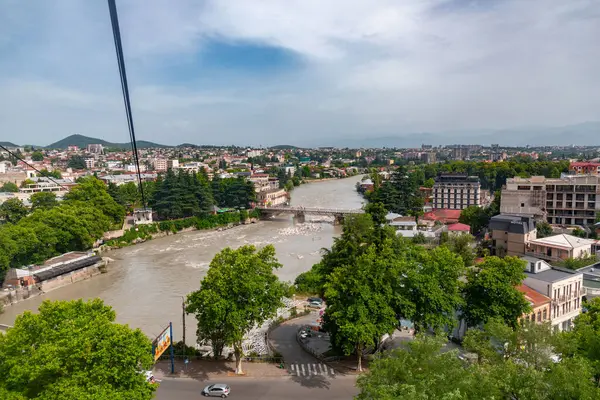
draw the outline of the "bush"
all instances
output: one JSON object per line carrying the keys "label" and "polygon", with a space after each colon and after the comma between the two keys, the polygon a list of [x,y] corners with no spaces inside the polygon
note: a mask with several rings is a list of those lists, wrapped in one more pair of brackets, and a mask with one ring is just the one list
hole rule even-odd
{"label": "bush", "polygon": [[312,270],[310,270],[297,276],[294,283],[298,292],[305,293],[314,293],[316,294],[321,293],[322,288],[321,285],[322,279],[321,275],[317,273]]}

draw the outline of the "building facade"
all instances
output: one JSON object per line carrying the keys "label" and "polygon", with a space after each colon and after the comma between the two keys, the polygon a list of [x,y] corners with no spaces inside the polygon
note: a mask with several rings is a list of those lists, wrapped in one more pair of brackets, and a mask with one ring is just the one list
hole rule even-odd
{"label": "building facade", "polygon": [[502,191],[501,204],[500,210],[502,214],[523,215],[528,215],[545,218],[550,224],[567,225],[578,225],[583,226],[595,223],[596,214],[600,211],[600,176],[594,175],[575,175],[552,179],[541,176],[536,176],[529,178],[521,178],[517,177],[508,179],[505,187]]}
{"label": "building facade", "polygon": [[526,277],[523,283],[529,287],[551,299],[550,318],[552,327],[556,331],[561,331],[570,330],[574,320],[581,312],[583,297],[587,294],[583,284],[583,272],[554,268],[542,260],[532,257],[521,257],[527,264],[525,270]]}
{"label": "building facade", "polygon": [[545,260],[550,261],[557,261],[566,260],[572,258],[583,258],[592,255],[592,246],[595,242],[594,240],[586,239],[566,234],[557,235],[531,240],[527,243],[525,254]]}
{"label": "building facade", "polygon": [[585,175],[600,175],[600,163],[592,162],[571,162],[569,168],[570,173]]}
{"label": "building facade", "polygon": [[504,215],[500,214],[495,216],[490,219],[489,226],[493,242],[492,246],[493,254],[500,256],[521,256],[525,254],[526,248],[528,242],[537,238],[537,233],[535,221],[532,217],[526,217],[510,215]]}
{"label": "building facade", "polygon": [[481,206],[481,191],[480,182],[478,177],[470,177],[466,174],[440,174],[436,179],[433,188],[433,203],[432,205],[434,209],[444,209],[461,210],[471,206]]}
{"label": "building facade", "polygon": [[516,287],[525,297],[525,298],[530,304],[532,310],[528,313],[523,315],[520,319],[529,322],[543,323],[551,320],[551,298],[540,293],[526,285],[522,284]]}

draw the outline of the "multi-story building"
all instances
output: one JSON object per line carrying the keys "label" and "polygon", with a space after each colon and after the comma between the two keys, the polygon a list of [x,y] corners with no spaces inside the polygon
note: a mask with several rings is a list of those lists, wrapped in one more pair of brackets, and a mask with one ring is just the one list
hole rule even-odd
{"label": "multi-story building", "polygon": [[594,162],[571,162],[569,166],[569,171],[576,174],[589,175],[600,175],[600,163]]}
{"label": "multi-story building", "polygon": [[287,192],[283,189],[270,189],[268,190],[264,190],[257,193],[257,200],[259,205],[268,207],[272,207],[279,206],[287,204],[289,200],[289,196]]}
{"label": "multi-story building", "polygon": [[177,159],[171,159],[167,161],[167,168],[170,169],[175,169],[179,168],[179,160]]}
{"label": "multi-story building", "polygon": [[424,152],[426,153],[421,153],[421,161],[422,161],[428,164],[432,164],[436,162],[436,153],[432,152]]}
{"label": "multi-story building", "polygon": [[167,171],[167,166],[168,164],[166,159],[162,158],[154,158],[152,161],[153,169],[156,171],[160,172]]}
{"label": "multi-story building", "polygon": [[91,169],[95,167],[95,162],[96,162],[94,158],[87,158],[84,160],[87,169]]}
{"label": "multi-story building", "polygon": [[504,215],[500,214],[495,216],[490,219],[489,226],[491,233],[493,244],[492,248],[494,255],[503,256],[521,256],[525,254],[526,248],[528,242],[537,238],[537,234],[535,221],[532,217],[528,217],[508,215]]}
{"label": "multi-story building", "polygon": [[469,159],[470,155],[470,148],[465,146],[458,146],[460,147],[456,147],[452,148],[452,158],[455,160],[465,160]]}
{"label": "multi-story building", "polygon": [[88,144],[87,147],[87,152],[95,154],[103,154],[103,145],[101,144]]}
{"label": "multi-story building", "polygon": [[500,212],[504,214],[521,215],[530,215],[545,218],[550,224],[573,225],[587,225],[594,224],[596,215],[600,210],[600,175],[573,175],[560,178],[546,178],[542,176],[536,176],[529,178],[521,178],[517,177],[508,179],[505,187],[502,191]]}
{"label": "multi-story building", "polygon": [[550,318],[552,327],[556,331],[563,331],[571,329],[574,318],[581,314],[582,299],[586,294],[586,290],[583,286],[583,272],[554,268],[542,260],[532,257],[521,257],[527,264],[525,270],[526,277],[523,283],[539,293],[551,298],[551,309]]}
{"label": "multi-story building", "polygon": [[522,293],[527,301],[530,303],[531,311],[520,318],[522,320],[541,323],[551,320],[551,305],[552,299],[538,292],[527,285],[521,284],[515,288]]}
{"label": "multi-story building", "polygon": [[471,206],[481,206],[481,191],[479,177],[471,177],[466,174],[439,174],[435,181],[433,188],[433,209],[454,209],[461,210]]}

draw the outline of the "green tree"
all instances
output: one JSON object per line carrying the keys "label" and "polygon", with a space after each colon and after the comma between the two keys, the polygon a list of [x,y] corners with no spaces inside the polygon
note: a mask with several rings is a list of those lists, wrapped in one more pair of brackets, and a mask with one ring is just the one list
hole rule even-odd
{"label": "green tree", "polygon": [[469,234],[449,234],[448,237],[448,241],[446,244],[450,250],[461,257],[463,261],[465,267],[469,267],[473,266],[475,258],[475,249],[473,248],[474,238]]}
{"label": "green tree", "polygon": [[471,227],[471,233],[475,235],[480,233],[487,227],[489,223],[490,217],[485,209],[477,206],[470,206],[462,210],[458,221]]}
{"label": "green tree", "polygon": [[19,189],[17,185],[11,182],[5,182],[0,188],[0,192],[10,192],[14,193],[19,192]]}
{"label": "green tree", "polygon": [[369,371],[359,377],[357,382],[360,392],[356,399],[361,400],[388,400],[405,399],[416,400],[439,399],[443,400],[492,399],[496,391],[493,382],[475,366],[464,366],[454,351],[446,352],[441,351],[444,342],[441,338],[426,336],[421,336],[407,344],[407,348],[400,348],[388,354],[384,354],[376,358],[370,365]]}
{"label": "green tree", "polygon": [[152,399],[155,388],[139,372],[152,366],[151,341],[139,330],[132,330],[128,326],[115,323],[115,312],[98,299],[85,302],[81,300],[64,302],[43,302],[37,314],[26,312],[17,318],[13,327],[4,335],[0,335],[0,373],[3,378],[0,382],[0,392],[9,393],[9,398],[40,399],[78,400],[99,399],[136,400]]}
{"label": "green tree", "polygon": [[69,168],[81,170],[82,169],[86,169],[86,165],[85,161],[83,157],[78,155],[74,155],[68,160],[68,164],[67,164]]}
{"label": "green tree", "polygon": [[255,247],[246,245],[234,250],[227,247],[214,257],[207,274],[201,283],[200,289],[187,296],[186,311],[195,314],[198,324],[197,336],[199,342],[211,342],[215,356],[220,355],[224,345],[233,346],[236,360],[236,374],[242,374],[242,361],[243,351],[242,344],[244,337],[256,324],[260,325],[273,316],[281,305],[285,287],[272,272],[281,267],[275,256],[275,248],[269,245],[257,251]]}
{"label": "green tree", "polygon": [[417,330],[431,329],[440,332],[445,328],[453,327],[456,321],[455,312],[463,305],[463,301],[459,279],[464,273],[464,266],[461,258],[444,247],[438,247],[431,251],[419,251],[409,267],[405,270],[406,277],[402,287],[406,298],[414,309],[410,316]]}
{"label": "green tree", "polygon": [[327,311],[324,316],[324,327],[330,334],[332,344],[347,355],[354,353],[357,355],[357,370],[362,372],[362,354],[365,349],[377,345],[379,339],[386,333],[391,334],[397,325],[396,313],[393,306],[396,296],[394,285],[394,277],[398,277],[397,266],[390,258],[391,249],[378,249],[372,244],[359,255],[354,263],[344,263],[335,268],[327,278],[325,286],[325,297],[327,301]]}
{"label": "green tree", "polygon": [[16,198],[10,198],[2,203],[0,206],[0,220],[4,220],[4,222],[9,223],[15,224],[24,217],[28,214],[28,209],[23,204],[21,200]]}
{"label": "green tree", "polygon": [[481,323],[485,323],[492,318],[499,318],[507,324],[513,327],[517,325],[518,318],[530,310],[529,304],[522,293],[515,288],[526,278],[524,272],[525,262],[516,257],[507,257],[503,259],[494,256],[486,258],[481,264],[467,271],[467,282],[464,288],[465,305],[461,311],[469,326],[476,326]]}
{"label": "green tree", "polygon": [[61,173],[57,170],[49,171],[46,169],[42,169],[40,172],[40,176],[45,177],[49,177],[57,179],[61,179],[62,177]]}
{"label": "green tree", "polygon": [[88,207],[92,207],[100,211],[109,218],[113,224],[122,225],[125,214],[125,209],[114,200],[107,191],[106,185],[102,181],[92,176],[80,180],[77,186],[73,187],[64,197],[65,203],[85,203]]}
{"label": "green tree", "polygon": [[429,188],[433,188],[434,184],[435,184],[435,180],[432,178],[430,178],[426,180],[425,181],[423,184],[424,187]]}
{"label": "green tree", "polygon": [[537,236],[538,238],[542,238],[550,236],[553,234],[553,229],[551,225],[547,222],[545,221],[541,221],[536,223]]}
{"label": "green tree", "polygon": [[55,193],[49,192],[39,192],[31,195],[30,200],[32,205],[31,207],[32,211],[41,208],[48,209],[53,207],[58,204]]}
{"label": "green tree", "polygon": [[32,161],[37,161],[35,162],[43,161],[44,157],[44,156],[41,151],[36,151],[32,153],[31,157]]}

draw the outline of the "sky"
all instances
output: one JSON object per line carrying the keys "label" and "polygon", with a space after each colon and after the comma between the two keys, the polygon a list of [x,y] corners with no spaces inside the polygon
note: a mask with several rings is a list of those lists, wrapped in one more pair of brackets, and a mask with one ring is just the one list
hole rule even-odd
{"label": "sky", "polygon": [[[137,0],[117,0],[137,138],[172,145],[183,143],[256,145],[343,145],[345,140],[435,132],[451,139],[458,132],[540,126],[560,126],[600,120],[600,0]],[[0,0],[0,141],[45,145],[75,133],[116,142],[129,140],[107,3],[103,1],[61,0]]]}

